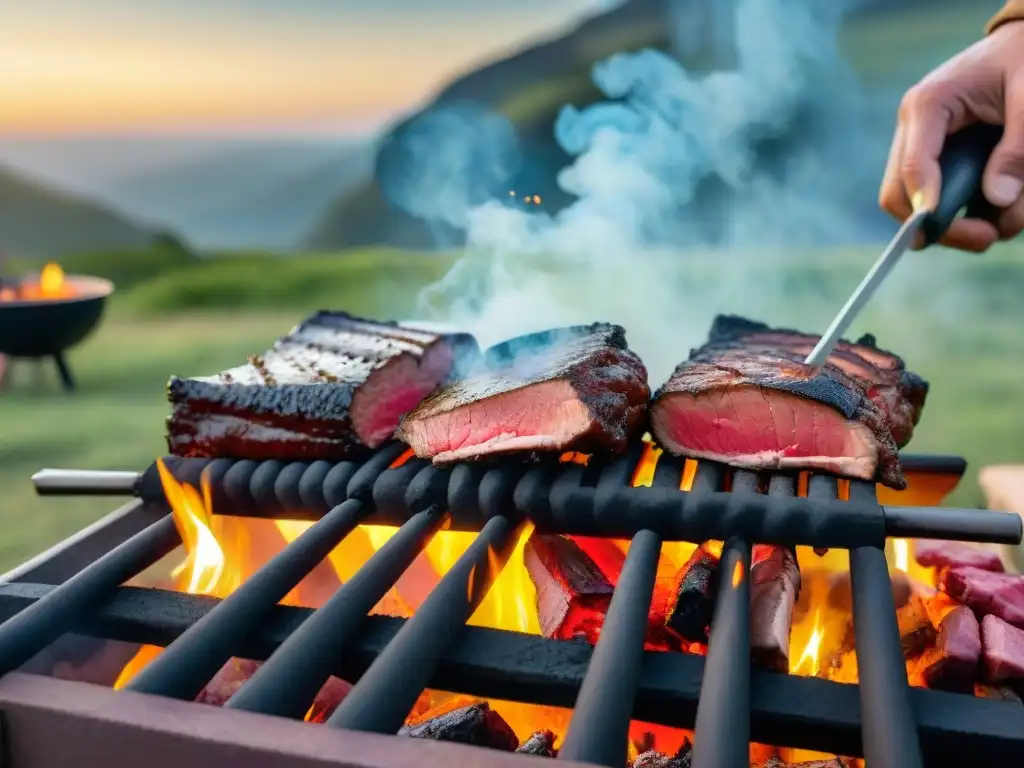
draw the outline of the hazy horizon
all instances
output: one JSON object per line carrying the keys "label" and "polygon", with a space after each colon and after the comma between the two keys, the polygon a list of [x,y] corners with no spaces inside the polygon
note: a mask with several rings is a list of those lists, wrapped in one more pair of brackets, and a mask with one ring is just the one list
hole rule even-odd
{"label": "hazy horizon", "polygon": [[178,0],[174,4],[147,0],[6,0],[0,7],[0,101],[0,138],[10,140],[98,137],[320,136],[368,132],[422,101],[453,77],[537,39],[552,36],[588,12],[615,4],[606,0],[221,0],[216,5],[199,0]]}

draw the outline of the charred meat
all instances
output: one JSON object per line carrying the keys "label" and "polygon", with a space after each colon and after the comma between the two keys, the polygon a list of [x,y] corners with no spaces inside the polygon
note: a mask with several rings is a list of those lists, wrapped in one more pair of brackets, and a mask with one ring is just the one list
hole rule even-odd
{"label": "charred meat", "polygon": [[747,469],[811,469],[867,480],[877,479],[898,490],[907,485],[898,462],[897,449],[883,412],[865,395],[864,388],[830,363],[818,370],[777,354],[730,351],[716,358],[683,362],[655,395],[651,408],[652,431],[662,446],[672,453],[717,461]]}
{"label": "charred meat", "polygon": [[644,431],[649,393],[646,370],[638,357],[627,347],[623,328],[601,323],[588,326],[576,326],[519,337],[489,350],[486,355],[490,368],[487,372],[461,379],[441,388],[403,418],[397,436],[412,447],[417,456],[444,463],[499,454],[573,451],[621,454],[630,440]]}
{"label": "charred meat", "polygon": [[478,356],[476,341],[466,334],[442,335],[392,323],[361,319],[342,312],[320,312],[295,328],[263,355],[252,356],[247,364],[210,377],[182,379],[173,376],[167,388],[172,406],[168,440],[170,452],[180,456],[294,460],[337,459],[355,457],[381,445],[392,436],[401,417],[452,375],[457,366]]}

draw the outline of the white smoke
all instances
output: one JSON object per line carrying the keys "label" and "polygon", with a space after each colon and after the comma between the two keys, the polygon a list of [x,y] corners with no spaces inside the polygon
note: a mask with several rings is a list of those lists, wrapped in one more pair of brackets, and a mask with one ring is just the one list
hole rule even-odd
{"label": "white smoke", "polygon": [[[836,0],[736,0],[732,26],[735,49],[732,69],[702,74],[688,71],[673,58],[653,50],[615,55],[594,67],[593,80],[609,100],[581,110],[566,106],[554,126],[556,139],[576,160],[560,174],[559,184],[579,199],[556,216],[532,213],[496,200],[445,215],[464,223],[467,233],[466,251],[452,272],[421,295],[423,313],[471,331],[485,345],[513,335],[564,324],[605,320],[625,325],[630,344],[645,361],[655,385],[705,337],[713,313],[734,312],[771,322],[807,325],[807,313],[824,323],[843,297],[816,295],[813,285],[798,312],[787,300],[791,272],[771,268],[782,261],[793,262],[793,247],[862,241],[873,224],[863,211],[874,203],[880,167],[852,161],[865,156],[884,158],[885,131],[865,132],[853,75],[841,57],[836,40],[845,4]],[[764,146],[779,141],[780,147],[766,163]],[[488,144],[479,134],[475,145]]]}

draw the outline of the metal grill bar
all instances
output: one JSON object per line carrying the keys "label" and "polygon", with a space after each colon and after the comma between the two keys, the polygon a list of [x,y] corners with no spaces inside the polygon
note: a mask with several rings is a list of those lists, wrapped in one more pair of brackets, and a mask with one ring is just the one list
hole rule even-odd
{"label": "metal grill bar", "polygon": [[[1022,539],[1022,524],[1019,516],[996,512],[915,507],[880,507],[873,498],[859,505],[824,497],[810,504],[806,499],[755,497],[743,515],[726,518],[723,514],[731,503],[730,494],[713,492],[679,493],[674,489],[617,487],[600,490],[576,484],[568,494],[557,491],[577,470],[566,467],[528,472],[516,494],[517,512],[533,520],[539,531],[572,535],[630,538],[640,530],[652,530],[664,541],[722,540],[734,536],[764,543],[829,547],[883,546],[885,536],[909,536],[1016,544]],[[339,483],[335,473],[349,471],[354,465],[343,463],[328,470],[323,463],[239,462],[169,459],[187,479],[207,466],[221,473],[215,488],[216,509],[229,509],[232,514],[307,520],[319,519],[328,501],[337,500]],[[411,509],[399,492],[391,504],[380,504],[369,523],[400,526],[419,509]],[[39,492],[68,492],[69,487],[84,489],[90,484],[81,479],[66,484],[54,470],[36,479]],[[490,514],[455,515],[453,510],[452,530],[477,531]],[[154,471],[147,469],[136,490],[145,498],[162,498]],[[607,517],[605,510],[630,509],[628,517]],[[602,474],[618,462],[603,466],[597,458],[591,471]],[[285,503],[297,498],[304,502],[298,508]],[[96,478],[98,486],[110,486],[106,478]]]}
{"label": "metal grill bar", "polygon": [[[135,676],[125,688],[129,690],[180,699],[193,699],[231,656],[231,649],[244,637],[257,629],[268,613],[350,533],[373,508],[368,502],[375,482],[381,474],[402,452],[397,445],[380,451],[362,466],[343,464],[346,494],[353,497],[340,504],[281,551],[220,604],[217,610],[205,617]],[[261,476],[276,477],[281,469],[272,462],[212,462],[205,471],[213,475],[222,467],[224,482],[229,486],[235,482],[253,490],[253,496],[259,496],[261,484],[252,480]],[[407,483],[421,468],[408,463],[399,469]]]}
{"label": "metal grill bar", "polygon": [[559,754],[559,759],[619,768],[627,751],[629,725],[640,674],[649,609],[655,582],[661,543],[656,535],[649,531],[640,531],[632,540],[586,674],[577,697],[572,718]]}
{"label": "metal grill bar", "polygon": [[0,625],[0,674],[5,674],[20,666],[45,647],[72,628],[113,594],[119,586],[168,554],[180,544],[180,537],[171,517],[166,516],[132,537],[72,577],[27,609]]}
{"label": "metal grill bar", "polygon": [[[693,760],[694,768],[749,768],[750,716],[750,592],[749,580],[751,547],[749,542],[734,538],[726,543],[717,572],[718,590],[696,720]],[[758,491],[758,476],[752,472],[736,471],[731,482],[738,509]]]}
{"label": "metal grill bar", "polygon": [[369,509],[361,501],[350,499],[337,507],[297,538],[225,599],[218,606],[136,675],[127,686],[128,690],[186,700],[195,698],[206,684],[231,657],[231,652],[241,639],[256,629],[271,610],[357,526]]}
{"label": "metal grill bar", "polygon": [[[463,629],[455,642],[447,644],[428,686],[485,698],[508,699],[558,707],[571,707],[576,699],[593,653],[590,645],[470,626]],[[751,740],[861,757],[861,710],[858,687],[815,678],[779,674],[754,668],[751,674]],[[1024,709],[1019,704],[916,688],[909,691],[911,707],[919,727],[927,765],[1024,765]],[[123,587],[77,630],[97,637],[156,645],[168,645],[218,604],[218,599],[160,590]],[[692,729],[706,659],[690,654],[645,652],[633,717],[646,722]],[[348,681],[358,680],[408,621],[384,616],[368,616],[334,674]],[[232,655],[259,660],[269,657],[313,613],[312,609],[278,605],[260,630],[245,639]],[[55,586],[34,584],[0,585],[0,618],[12,616],[53,591]]]}
{"label": "metal grill bar", "polygon": [[[575,702],[573,714],[558,759],[583,762],[618,768],[627,752],[630,720],[641,670],[649,611],[654,589],[661,546],[659,538],[652,531],[642,530],[633,537],[585,677]],[[679,489],[684,461],[663,454],[656,465],[652,486]],[[619,466],[607,468],[600,476],[598,485],[608,488],[633,481],[630,467],[636,467],[631,455]]]}
{"label": "metal grill bar", "polygon": [[329,726],[382,733],[397,733],[419,695],[427,686],[447,646],[454,641],[489,589],[498,570],[504,563],[514,542],[512,521],[499,515],[487,521],[478,536],[442,579],[419,608],[377,658],[327,721]]}
{"label": "metal grill bar", "polygon": [[348,652],[367,615],[395,583],[425,546],[446,517],[441,507],[435,506],[414,516],[392,537],[319,609],[292,634],[255,674],[224,706],[231,708],[295,718],[303,717],[327,678],[339,667],[341,658]]}
{"label": "metal grill bar", "polygon": [[[853,614],[861,705],[863,716],[863,748],[867,763],[874,768],[922,768],[923,764],[915,721],[909,703],[909,685],[902,651],[890,578],[884,551],[873,547],[862,547],[849,552],[853,605]],[[851,497],[874,495],[876,489],[864,483],[851,483]]]}

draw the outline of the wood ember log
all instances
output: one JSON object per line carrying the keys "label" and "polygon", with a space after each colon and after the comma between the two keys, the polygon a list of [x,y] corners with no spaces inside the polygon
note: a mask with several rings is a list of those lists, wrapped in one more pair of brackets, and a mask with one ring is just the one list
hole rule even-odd
{"label": "wood ember log", "polygon": [[974,693],[976,697],[1013,702],[1024,705],[1024,701],[1010,686],[1000,685],[993,686],[980,683],[976,683],[974,687]]}
{"label": "wood ember log", "polygon": [[919,682],[926,687],[944,690],[970,692],[976,679],[982,648],[979,623],[973,612],[967,606],[960,606],[945,615],[938,624],[936,637],[933,645],[908,664],[908,676],[912,684]]}
{"label": "wood ember log", "polygon": [[[263,662],[246,659],[232,658],[225,664],[196,697],[195,701],[216,706],[223,706],[256,672]],[[330,717],[351,689],[350,683],[332,676],[326,682],[317,695],[307,717],[310,721],[321,722]]]}
{"label": "wood ember log", "polygon": [[669,756],[655,750],[649,750],[639,755],[630,763],[630,768],[691,768],[692,760],[692,743],[686,738],[680,748],[674,756]]}
{"label": "wood ember log", "polygon": [[684,640],[689,642],[706,643],[713,615],[717,586],[717,573],[721,554],[703,543],[693,553],[685,565],[678,571],[670,596],[665,619],[666,628]]}
{"label": "wood ember log", "polygon": [[981,622],[982,658],[983,679],[989,683],[1000,683],[1004,682],[1018,684],[1024,680],[1024,631],[993,615],[986,615]]}
{"label": "wood ember log", "polygon": [[759,768],[849,768],[849,764],[839,757],[827,759],[809,761],[797,763],[787,763],[779,758],[775,757],[762,764]]}
{"label": "wood ember log", "polygon": [[776,671],[789,672],[789,650],[794,608],[801,588],[801,577],[795,551],[791,548],[773,546],[755,553],[750,579],[751,610],[751,651],[753,663]]}
{"label": "wood ember log", "polygon": [[565,536],[534,533],[528,540],[524,550],[525,566],[536,589],[538,617],[542,633],[545,637],[562,639],[583,638],[595,644],[614,589],[611,582],[594,562],[574,541]]}
{"label": "wood ember log", "polygon": [[480,701],[467,706],[452,709],[448,707],[439,707],[426,713],[418,724],[405,726],[399,731],[399,735],[442,741],[447,741],[508,751],[515,751],[519,744],[518,739],[510,726],[498,713],[492,710],[487,702]]}
{"label": "wood ember log", "polygon": [[904,606],[897,611],[897,621],[903,653],[905,659],[915,658],[934,645],[937,635],[937,628],[933,623],[925,605],[924,600],[918,597],[914,597]]}
{"label": "wood ember log", "polygon": [[549,730],[541,730],[535,732],[515,750],[516,752],[538,756],[549,757],[557,757],[558,750],[554,748],[555,735]]}

